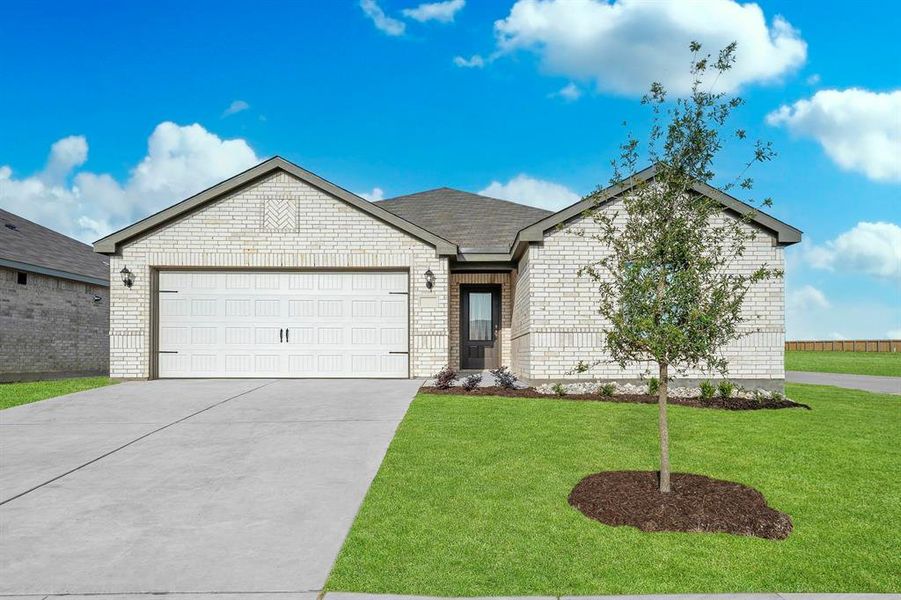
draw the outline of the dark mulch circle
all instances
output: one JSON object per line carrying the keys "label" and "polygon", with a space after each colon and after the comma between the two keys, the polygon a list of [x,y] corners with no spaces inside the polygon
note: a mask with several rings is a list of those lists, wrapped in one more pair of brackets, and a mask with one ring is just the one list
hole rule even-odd
{"label": "dark mulch circle", "polygon": [[[444,389],[428,386],[423,386],[420,391],[430,394],[485,396],[495,396],[529,398],[556,399],[578,401],[591,401],[623,403],[657,404],[658,397],[645,394],[628,394],[605,397],[598,394],[578,394],[559,396],[538,393],[533,388],[517,389],[506,389],[498,387],[481,387],[468,392],[459,387]],[[811,409],[810,405],[794,402],[788,399],[776,400],[766,399],[758,401],[753,399],[732,397],[727,399],[716,397],[705,401],[699,398],[669,397],[668,403],[677,405],[728,410],[751,410],[797,408]]]}
{"label": "dark mulch circle", "polygon": [[778,540],[785,539],[793,529],[790,516],[768,506],[764,497],[759,491],[735,482],[714,479],[701,475],[677,473],[671,475],[671,492],[664,494],[658,490],[658,473],[646,471],[611,471],[589,475],[578,483],[569,496],[569,504],[590,518],[612,526],[632,526],[648,532],[672,531],[683,532],[716,532]]}

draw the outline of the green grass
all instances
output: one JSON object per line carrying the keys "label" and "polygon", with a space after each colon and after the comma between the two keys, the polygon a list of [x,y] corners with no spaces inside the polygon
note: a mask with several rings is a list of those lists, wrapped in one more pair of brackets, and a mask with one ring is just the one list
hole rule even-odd
{"label": "green grass", "polygon": [[673,406],[670,410],[673,469],[741,482],[762,490],[770,505],[791,515],[795,531],[784,541],[705,533],[644,533],[634,528],[606,526],[585,517],[566,503],[571,488],[585,475],[604,470],[657,468],[656,406],[646,405],[431,395],[418,395],[403,421],[330,575],[327,590],[456,596],[752,592],[897,592],[901,587],[901,548],[897,527],[901,511],[901,485],[898,478],[901,401],[899,397],[816,386],[789,385],[789,397],[812,405],[812,411],[798,409],[733,412]]}
{"label": "green grass", "polygon": [[13,383],[0,383],[0,410],[75,392],[108,385],[115,383],[108,377],[85,377],[79,378]]}
{"label": "green grass", "polygon": [[869,375],[892,376],[901,376],[901,352],[825,352],[803,351],[785,351],[785,366],[786,370]]}

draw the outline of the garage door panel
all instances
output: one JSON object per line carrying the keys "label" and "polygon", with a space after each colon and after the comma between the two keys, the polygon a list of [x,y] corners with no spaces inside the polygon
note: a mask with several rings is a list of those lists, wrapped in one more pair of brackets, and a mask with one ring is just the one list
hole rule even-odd
{"label": "garage door panel", "polygon": [[408,377],[408,318],[407,273],[363,272],[161,272],[159,308],[159,377]]}

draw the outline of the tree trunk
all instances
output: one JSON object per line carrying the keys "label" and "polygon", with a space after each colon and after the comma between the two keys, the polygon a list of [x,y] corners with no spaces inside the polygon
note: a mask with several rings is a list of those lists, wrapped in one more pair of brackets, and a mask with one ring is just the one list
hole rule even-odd
{"label": "tree trunk", "polygon": [[668,365],[662,362],[659,366],[659,383],[658,394],[659,416],[660,460],[660,467],[659,488],[661,492],[666,493],[670,492],[669,440],[668,435],[667,405],[668,383]]}

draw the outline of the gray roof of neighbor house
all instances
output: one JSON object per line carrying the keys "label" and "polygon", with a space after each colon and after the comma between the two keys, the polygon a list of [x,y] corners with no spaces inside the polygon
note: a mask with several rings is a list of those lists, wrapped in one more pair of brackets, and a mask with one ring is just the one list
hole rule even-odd
{"label": "gray roof of neighbor house", "polygon": [[94,253],[90,246],[4,210],[0,209],[0,266],[105,286],[109,286],[109,263],[106,257]]}
{"label": "gray roof of neighbor house", "polygon": [[453,189],[444,187],[431,190],[379,201],[374,204],[458,245],[462,251],[478,250],[482,252],[508,252],[518,232],[524,228],[551,215],[551,211]]}

